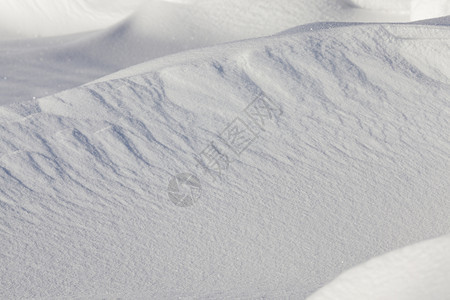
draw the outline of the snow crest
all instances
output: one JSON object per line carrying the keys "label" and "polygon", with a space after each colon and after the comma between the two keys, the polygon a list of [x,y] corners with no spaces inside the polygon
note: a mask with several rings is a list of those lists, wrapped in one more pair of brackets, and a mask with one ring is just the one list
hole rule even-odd
{"label": "snow crest", "polygon": [[338,300],[342,299],[349,300],[365,299],[370,300],[395,299],[399,300],[416,299],[448,299],[450,294],[450,288],[448,284],[450,280],[450,236],[445,236],[440,238],[419,243],[387,254],[373,259],[344,273],[312,296],[307,300]]}
{"label": "snow crest", "polygon": [[[449,27],[407,25],[360,25],[316,30],[306,30],[183,53],[139,66],[132,74],[90,84],[33,101],[0,107],[0,298],[85,297],[169,298],[182,297],[217,298],[290,296],[303,299],[345,270],[382,253],[426,239],[448,233],[450,208],[450,153],[449,58],[436,53],[450,53]],[[221,178],[211,178],[211,165],[205,170],[197,161],[198,156],[212,141],[223,142],[224,130],[239,118],[245,121],[246,109],[258,95],[265,95],[283,111],[277,120],[270,119],[254,140],[222,173]],[[168,183],[178,173],[197,174],[203,191],[195,205],[180,208],[168,199]]]}

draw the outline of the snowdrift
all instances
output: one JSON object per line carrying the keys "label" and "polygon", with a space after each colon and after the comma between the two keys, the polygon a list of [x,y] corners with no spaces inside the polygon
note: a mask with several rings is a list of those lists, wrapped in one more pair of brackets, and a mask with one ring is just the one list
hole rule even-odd
{"label": "snowdrift", "polygon": [[0,40],[6,39],[29,38],[54,36],[70,34],[102,29],[112,25],[124,19],[135,11],[143,1],[141,0],[129,0],[125,1],[117,0],[60,0],[56,1],[52,0],[23,0],[19,1],[11,0],[2,0],[0,3]]}
{"label": "snowdrift", "polygon": [[335,280],[309,298],[307,300],[322,300],[331,299],[336,300],[343,299],[347,300],[356,299],[378,300],[387,299],[409,300],[414,299],[450,299],[450,289],[449,285],[450,279],[450,235],[436,239],[424,242],[404,248],[371,260],[342,274]]}
{"label": "snowdrift", "polygon": [[[409,12],[405,12],[401,9],[381,9],[375,10],[370,7],[358,6],[348,1],[323,0],[317,1],[267,0],[261,1],[247,0],[147,1],[134,13],[118,24],[114,24],[129,14],[141,1],[129,1],[81,0],[77,1],[27,0],[22,1],[4,0],[0,5],[0,38],[13,38],[15,39],[0,41],[0,105],[39,98],[81,85],[124,68],[156,58],[190,49],[214,45],[226,42],[271,35],[299,25],[315,22],[405,22],[410,20]],[[430,18],[443,15],[442,9],[433,9],[430,3],[424,6],[430,11],[426,16]],[[47,38],[16,39],[24,37],[44,36]],[[85,33],[96,29],[103,29],[98,31]],[[112,27],[105,28],[114,23]]]}
{"label": "snowdrift", "polygon": [[[190,51],[158,59],[96,82],[51,96],[0,108],[0,298],[82,297],[172,298],[179,297],[212,298],[259,297],[304,299],[343,271],[383,253],[449,232],[450,159],[450,56],[449,26],[383,24],[338,26],[323,24],[319,26],[302,27],[285,34]],[[196,176],[201,184],[200,197],[189,207],[176,206],[170,198],[190,191],[172,190],[174,176],[186,173]]]}

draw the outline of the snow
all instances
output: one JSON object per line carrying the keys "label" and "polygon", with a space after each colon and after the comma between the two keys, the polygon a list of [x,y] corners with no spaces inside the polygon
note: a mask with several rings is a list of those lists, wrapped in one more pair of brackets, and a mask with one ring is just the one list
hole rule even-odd
{"label": "snow", "polygon": [[[450,160],[449,65],[439,60],[449,47],[448,26],[367,24],[296,31],[271,37],[245,41],[185,52],[140,65],[141,72],[90,84],[48,97],[1,108],[0,130],[1,202],[1,298],[84,297],[166,298],[185,297],[208,298],[262,297],[275,298],[292,297],[304,299],[344,270],[396,248],[448,233]],[[255,142],[232,163],[220,179],[213,180],[194,160],[237,117],[243,118],[243,111],[262,91],[283,113],[266,125]],[[186,208],[177,207],[168,199],[167,186],[172,176],[184,172],[198,174],[202,187],[202,196],[194,205]]]}
{"label": "snow", "polygon": [[450,280],[450,236],[445,236],[436,239],[419,243],[373,259],[344,273],[332,282],[313,295],[307,300],[346,299],[365,299],[369,300],[382,299],[448,299],[450,294],[450,288],[448,284]]}
{"label": "snow", "polygon": [[[396,292],[423,300],[423,287],[430,297],[446,292],[444,272],[448,272],[448,237],[450,225],[450,105],[450,17],[419,21],[420,16],[437,17],[446,15],[446,2],[432,1],[257,1],[243,0],[149,1],[138,7],[139,1],[122,2],[62,1],[53,7],[43,0],[33,2],[3,1],[1,13],[35,18],[21,27],[11,19],[1,18],[0,33],[7,32],[0,43],[0,107],[0,299],[33,298],[224,299],[247,298],[292,299],[348,297],[344,292],[374,290],[373,297]],[[220,162],[221,176],[214,176],[210,155]],[[248,139],[232,139],[238,124]],[[79,20],[78,16],[94,16],[92,23]],[[402,280],[406,269],[411,272],[408,280]],[[45,37],[23,39],[37,34]]]}
{"label": "snow", "polygon": [[0,40],[5,39],[11,39],[55,36],[82,32],[103,29],[116,23],[133,13],[141,4],[143,0],[129,0],[125,1],[117,0],[60,0],[56,1],[52,0],[0,0]]}
{"label": "snow", "polygon": [[425,0],[413,0],[411,3],[411,20],[417,20],[435,18],[450,15],[450,2],[447,0],[433,0],[429,1]]}
{"label": "snow", "polygon": [[[45,96],[81,85],[124,68],[172,53],[238,40],[271,35],[298,25],[321,21],[350,21],[354,22],[395,21],[409,21],[408,16],[402,13],[367,10],[351,6],[344,2],[331,0],[309,1],[296,1],[288,0],[274,1],[268,0],[258,1],[256,5],[254,0],[210,0],[179,2],[167,1],[147,1],[133,14],[114,26],[105,28],[109,24],[119,22],[141,1],[108,1],[108,5],[104,5],[105,0],[57,1],[58,5],[50,5],[54,0],[27,0],[21,1],[3,0],[0,4],[0,35],[4,40],[0,39],[0,78],[8,78],[0,81],[0,105],[8,104]],[[33,36],[43,36],[47,38],[35,39]],[[71,36],[57,36],[61,34],[74,34]],[[20,37],[30,37],[30,39],[17,39]],[[20,32],[13,32],[11,28]]]}
{"label": "snow", "polygon": [[[376,0],[347,0],[348,3],[352,5],[357,7],[362,8],[373,10],[379,10],[389,12],[396,12],[409,13],[411,9],[411,5],[412,1],[410,0],[398,0],[394,1]],[[418,0],[421,1],[423,0]]]}

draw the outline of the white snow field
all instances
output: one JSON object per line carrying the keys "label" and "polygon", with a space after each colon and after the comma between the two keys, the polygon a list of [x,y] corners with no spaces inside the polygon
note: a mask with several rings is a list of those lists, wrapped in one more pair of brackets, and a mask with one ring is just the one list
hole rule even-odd
{"label": "white snow field", "polygon": [[[389,251],[450,233],[450,30],[447,18],[420,24],[346,24],[326,23],[305,25],[275,36],[253,39],[184,52],[154,60],[91,83],[47,97],[0,107],[0,298],[77,299],[121,298],[130,299],[286,299],[305,299],[345,270]],[[186,190],[174,190],[172,177],[181,173],[195,174],[200,184],[181,186]],[[171,200],[186,192],[201,194],[190,206],[175,205]],[[445,263],[449,255],[441,252]]]}
{"label": "white snow field", "polygon": [[312,296],[307,300],[324,300],[357,299],[376,300],[393,299],[400,300],[423,299],[449,299],[450,295],[450,236],[445,236],[440,238],[424,242],[398,250],[378,258],[373,259],[366,263],[347,272]]}
{"label": "white snow field", "polygon": [[[45,96],[81,85],[129,66],[172,53],[232,41],[269,35],[306,23],[331,21],[350,22],[398,22],[437,17],[450,14],[448,2],[423,0],[413,2],[409,1],[293,0],[206,0],[164,1],[158,0],[146,1],[132,0],[57,0],[0,0],[0,105],[8,104]],[[126,19],[111,27],[106,27],[123,19],[136,7],[140,8]],[[374,6],[367,3],[378,3]]]}

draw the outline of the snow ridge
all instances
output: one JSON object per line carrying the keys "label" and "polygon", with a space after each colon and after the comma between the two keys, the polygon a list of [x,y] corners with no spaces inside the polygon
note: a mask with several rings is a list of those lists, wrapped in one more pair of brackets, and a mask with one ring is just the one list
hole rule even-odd
{"label": "snow ridge", "polygon": [[[0,108],[0,298],[70,297],[100,295],[157,298],[203,295],[207,297],[280,294],[304,298],[346,269],[384,252],[422,240],[447,233],[449,228],[450,162],[450,62],[434,53],[450,53],[449,27],[403,25],[361,25],[350,27],[298,32],[193,51],[164,59],[175,63],[159,67],[157,62],[149,62],[133,75],[90,84],[41,99]],[[195,157],[262,92],[280,105],[283,113],[218,180],[213,180],[196,165]],[[200,177],[203,193],[199,202],[188,208],[178,208],[166,198],[169,178],[181,172],[192,172]]]}

